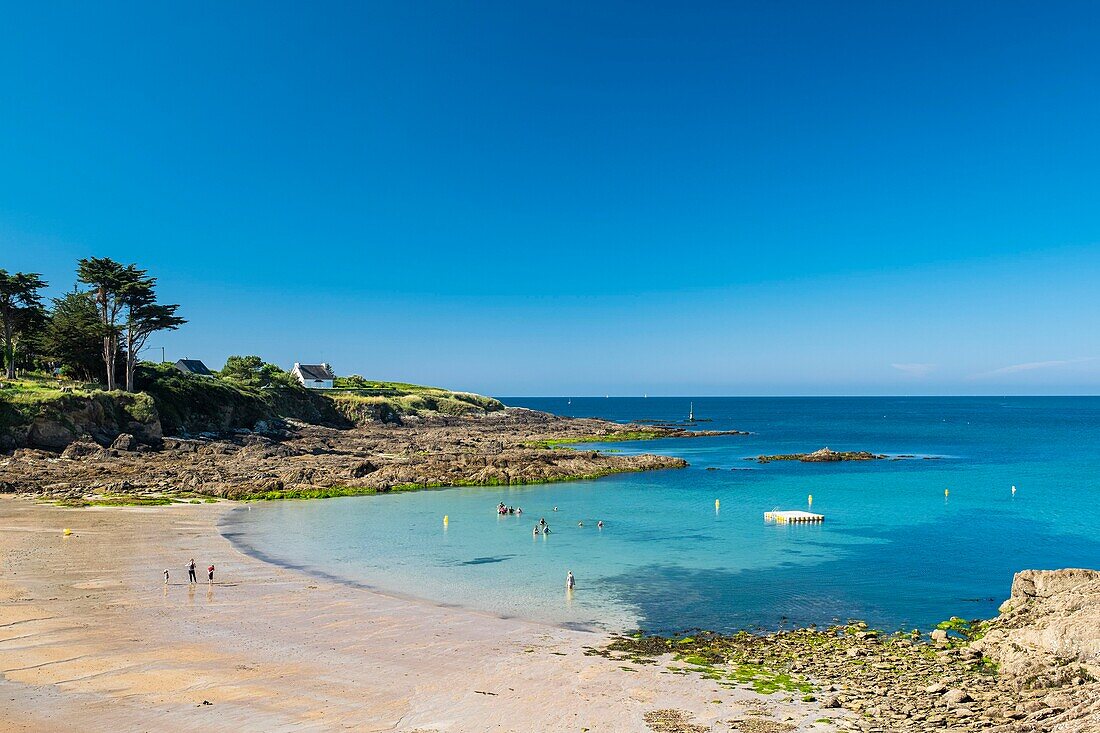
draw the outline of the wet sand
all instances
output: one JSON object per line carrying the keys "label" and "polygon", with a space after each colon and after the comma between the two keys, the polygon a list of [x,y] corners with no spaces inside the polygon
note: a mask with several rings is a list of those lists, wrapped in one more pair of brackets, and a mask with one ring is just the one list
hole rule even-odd
{"label": "wet sand", "polygon": [[[144,508],[66,509],[0,496],[0,731],[90,730],[209,731],[353,730],[362,731],[561,731],[738,730],[729,721],[744,717],[785,722],[806,731],[824,714],[812,704],[721,687],[693,675],[669,673],[666,666],[633,666],[582,653],[584,647],[602,644],[603,634],[557,628],[358,589],[271,565],[239,553],[217,530],[218,519],[232,507],[225,503]],[[682,719],[703,727],[655,727],[653,712],[661,710],[683,711]],[[187,584],[186,562],[193,556],[200,570],[198,585]],[[206,566],[217,566],[214,584],[206,583]],[[170,569],[171,584],[163,585],[163,569]]]}

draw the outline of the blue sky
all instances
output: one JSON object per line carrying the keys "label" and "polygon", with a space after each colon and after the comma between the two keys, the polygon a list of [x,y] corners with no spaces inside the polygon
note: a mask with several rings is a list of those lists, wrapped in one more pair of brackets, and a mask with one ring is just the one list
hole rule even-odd
{"label": "blue sky", "polygon": [[327,359],[340,372],[437,384],[496,394],[965,394],[1100,393],[1100,47],[1100,7],[1093,3],[356,3],[201,3],[171,4],[3,3],[0,27],[0,268],[43,272],[57,293],[71,287],[77,257],[109,256],[148,267],[191,323],[154,344],[217,366],[231,353],[258,353],[279,364]]}

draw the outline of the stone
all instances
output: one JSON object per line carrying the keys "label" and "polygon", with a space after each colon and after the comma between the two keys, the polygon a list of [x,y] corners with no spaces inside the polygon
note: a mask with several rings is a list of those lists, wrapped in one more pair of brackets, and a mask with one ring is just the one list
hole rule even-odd
{"label": "stone", "polygon": [[971,696],[966,692],[960,689],[952,689],[943,694],[943,701],[950,705],[957,705],[968,702],[972,700]]}
{"label": "stone", "polygon": [[126,433],[120,433],[114,440],[110,446],[111,449],[119,451],[134,451],[138,445],[138,441],[132,434]]}

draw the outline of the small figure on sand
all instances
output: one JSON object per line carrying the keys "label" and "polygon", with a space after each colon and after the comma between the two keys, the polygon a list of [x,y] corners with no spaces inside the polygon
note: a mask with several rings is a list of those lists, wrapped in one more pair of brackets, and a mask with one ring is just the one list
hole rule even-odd
{"label": "small figure on sand", "polygon": [[191,558],[188,565],[189,583],[196,583],[196,564],[194,558]]}
{"label": "small figure on sand", "polygon": [[571,570],[567,572],[566,586],[567,584],[567,590],[573,590],[575,586],[575,578]]}
{"label": "small figure on sand", "polygon": [[169,584],[169,571],[168,569],[164,569],[163,573],[164,577],[164,584],[167,585]]}
{"label": "small figure on sand", "polygon": [[214,575],[215,567],[213,564],[208,567],[208,582],[212,583]]}

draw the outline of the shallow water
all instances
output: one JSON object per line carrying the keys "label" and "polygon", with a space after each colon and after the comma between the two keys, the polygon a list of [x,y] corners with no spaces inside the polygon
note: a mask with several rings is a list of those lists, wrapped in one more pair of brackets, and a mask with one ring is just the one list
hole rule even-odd
{"label": "shallow water", "polygon": [[[599,480],[527,487],[450,489],[385,496],[258,504],[231,514],[223,529],[239,546],[269,559],[340,579],[435,601],[560,624],[669,631],[698,627],[728,630],[861,618],[883,628],[925,628],[949,616],[989,617],[1006,596],[1016,569],[1100,565],[1100,533],[1094,517],[1100,495],[1100,398],[512,398],[505,403],[570,415],[615,419],[683,420],[692,400],[702,429],[748,429],[753,435],[618,443],[605,449],[664,453],[687,458],[690,468],[606,477]],[[764,454],[811,451],[823,447],[917,456],[900,460],[831,464],[757,463],[744,458]],[[765,525],[761,514],[774,508],[806,509],[812,493],[812,509],[827,516],[824,525]],[[499,501],[524,508],[523,517],[498,517],[494,510]],[[531,527],[544,516],[554,533],[534,538]],[[565,592],[566,571],[577,575],[576,592]]]}

